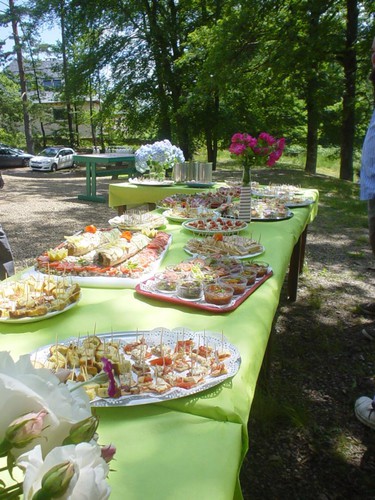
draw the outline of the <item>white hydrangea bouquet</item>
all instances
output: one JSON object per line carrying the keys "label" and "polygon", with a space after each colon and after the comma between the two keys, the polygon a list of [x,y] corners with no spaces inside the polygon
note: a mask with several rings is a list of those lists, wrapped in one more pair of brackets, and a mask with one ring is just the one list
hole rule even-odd
{"label": "white hydrangea bouquet", "polygon": [[86,498],[93,500],[106,500],[110,495],[110,488],[106,481],[109,471],[108,462],[114,457],[115,449],[112,445],[101,447],[97,441],[98,437],[96,433],[98,421],[91,413],[89,400],[83,388],[76,384],[63,383],[62,379],[67,375],[64,370],[56,375],[46,368],[34,368],[28,356],[23,356],[15,363],[8,352],[0,352],[0,398],[3,410],[0,415],[0,498],[17,499],[22,493],[25,500],[37,500],[57,498],[67,500]]}
{"label": "white hydrangea bouquet", "polygon": [[135,159],[136,169],[142,174],[149,171],[151,176],[161,179],[165,179],[165,170],[172,168],[175,164],[184,162],[185,160],[182,150],[176,146],[172,145],[169,140],[165,140],[141,146],[135,153]]}

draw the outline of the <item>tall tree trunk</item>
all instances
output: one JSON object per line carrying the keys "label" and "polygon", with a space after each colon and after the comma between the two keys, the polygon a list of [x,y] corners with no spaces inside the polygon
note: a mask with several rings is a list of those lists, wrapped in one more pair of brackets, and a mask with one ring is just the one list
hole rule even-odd
{"label": "tall tree trunk", "polygon": [[345,88],[343,98],[343,114],[341,132],[341,151],[340,174],[340,179],[353,181],[353,158],[355,130],[355,109],[356,87],[356,71],[357,67],[356,52],[356,45],[358,29],[358,18],[359,12],[357,0],[347,0],[346,3],[347,12],[346,17],[346,39],[345,48],[343,56],[343,63],[345,79]]}
{"label": "tall tree trunk", "polygon": [[92,139],[93,147],[96,148],[96,133],[95,126],[93,118],[93,109],[92,90],[92,81],[90,77],[89,84],[89,100],[90,118],[90,122]]}
{"label": "tall tree trunk", "polygon": [[218,90],[214,90],[213,95],[214,93],[213,102],[208,103],[207,110],[207,118],[205,130],[206,147],[207,155],[207,161],[212,162],[212,166],[214,171],[216,170],[217,160],[218,143],[217,130],[217,124],[219,120],[219,103],[220,103]]}
{"label": "tall tree trunk", "polygon": [[152,52],[155,63],[155,71],[157,86],[157,96],[159,103],[159,111],[160,115],[157,139],[167,139],[171,140],[172,132],[172,128],[170,114],[170,107],[168,93],[168,81],[172,80],[168,78],[170,71],[168,59],[169,55],[166,49],[166,44],[164,34],[161,29],[158,22],[158,3],[156,0],[146,1],[143,2],[144,10],[144,14],[148,22],[144,21],[145,26],[149,25],[149,31],[146,35]]}
{"label": "tall tree trunk", "polygon": [[[41,96],[40,93],[39,80],[37,72],[37,70],[33,53],[32,49],[30,45],[29,39],[26,40],[28,45],[30,58],[34,76],[34,81],[38,103],[42,104]],[[40,126],[42,135],[42,139],[43,149],[47,147],[47,143],[46,134],[45,132],[43,120],[40,120]]]}
{"label": "tall tree trunk", "polygon": [[97,73],[98,91],[98,96],[99,118],[99,140],[101,147],[101,151],[105,153],[105,143],[104,136],[102,112],[102,96],[101,91],[102,87],[100,71],[99,69]]}
{"label": "tall tree trunk", "polygon": [[64,0],[61,1],[60,8],[61,37],[61,42],[63,65],[64,84],[65,90],[65,96],[66,102],[67,116],[69,139],[69,143],[70,147],[75,148],[75,140],[73,126],[72,109],[70,91],[68,77],[68,71],[67,52],[66,54],[67,46],[66,39],[65,16],[65,7]]}
{"label": "tall tree trunk", "polygon": [[30,118],[28,108],[28,103],[27,90],[24,67],[23,61],[23,57],[20,40],[18,32],[18,26],[16,14],[15,9],[14,0],[9,0],[9,5],[11,17],[12,26],[12,30],[14,38],[20,82],[23,113],[24,128],[27,152],[34,155],[34,148],[32,135],[31,130]]}
{"label": "tall tree trunk", "polygon": [[315,174],[317,165],[318,143],[319,115],[319,111],[316,97],[317,89],[317,83],[314,77],[307,82],[307,97],[306,101],[307,113],[307,133],[306,156],[305,171],[308,173]]}
{"label": "tall tree trunk", "polygon": [[[306,85],[306,98],[307,120],[307,133],[306,156],[305,171],[312,174],[316,174],[318,147],[319,113],[319,105],[317,97],[318,83],[318,74],[319,64],[315,57],[311,63],[307,76]],[[319,36],[319,25],[321,13],[321,5],[314,0],[308,1],[308,35],[309,53],[311,57],[313,53],[313,48],[318,46]]]}
{"label": "tall tree trunk", "polygon": [[75,135],[75,144],[78,148],[80,145],[80,141],[79,126],[79,122],[78,109],[76,104],[74,103],[73,107],[74,109],[74,117]]}

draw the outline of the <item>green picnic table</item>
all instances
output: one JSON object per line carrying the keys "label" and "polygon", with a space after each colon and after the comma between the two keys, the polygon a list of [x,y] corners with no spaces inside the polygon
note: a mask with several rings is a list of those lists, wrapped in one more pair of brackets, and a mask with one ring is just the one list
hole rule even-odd
{"label": "green picnic table", "polygon": [[86,165],[86,194],[78,195],[78,199],[99,202],[106,202],[106,197],[96,194],[96,178],[106,176],[116,176],[125,174],[130,175],[136,175],[137,173],[135,166],[135,155],[127,153],[108,153],[104,154],[77,154],[73,156],[73,161]]}

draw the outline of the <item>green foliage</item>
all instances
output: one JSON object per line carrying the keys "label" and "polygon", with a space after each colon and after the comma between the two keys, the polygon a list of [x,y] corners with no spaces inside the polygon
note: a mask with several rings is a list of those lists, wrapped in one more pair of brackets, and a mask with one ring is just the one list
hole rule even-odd
{"label": "green foliage", "polygon": [[[178,2],[166,0],[88,0],[84,2],[64,0],[31,0],[30,25],[56,19],[60,25],[64,21],[64,44],[58,50],[68,58],[64,95],[76,104],[88,96],[100,98],[100,109],[80,118],[92,123],[98,135],[103,129],[107,142],[123,142],[130,136],[142,141],[169,138],[183,149],[187,158],[206,147],[205,155],[216,154],[216,148],[226,148],[233,133],[246,131],[254,135],[264,130],[275,136],[286,136],[291,162],[299,145],[306,151],[308,121],[313,117],[319,144],[327,148],[340,146],[344,86],[343,57],[346,41],[345,37],[347,6],[342,0],[327,2],[323,0],[239,0],[182,0]],[[368,56],[373,34],[374,18],[370,0],[358,1],[360,12],[358,42],[356,48],[358,57],[355,147],[360,149],[368,122],[372,99],[372,88],[367,79],[370,62]],[[28,29],[31,45],[37,50],[36,30]]]}
{"label": "green foliage", "polygon": [[4,73],[0,73],[0,107],[1,111],[0,118],[0,141],[15,146],[24,143],[24,138],[22,133],[18,130],[17,123],[22,122],[22,104],[19,95],[18,85],[8,78]]}

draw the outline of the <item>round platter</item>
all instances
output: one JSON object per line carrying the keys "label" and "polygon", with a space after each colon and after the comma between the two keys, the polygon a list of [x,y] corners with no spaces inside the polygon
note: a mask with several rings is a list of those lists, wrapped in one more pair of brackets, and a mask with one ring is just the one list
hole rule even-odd
{"label": "round platter", "polygon": [[276,198],[279,196],[276,194],[270,193],[264,192],[264,193],[260,191],[254,190],[252,190],[251,193],[252,196],[266,198]]}
{"label": "round platter", "polygon": [[78,301],[75,302],[70,304],[62,310],[60,311],[53,311],[41,316],[27,317],[23,317],[18,319],[8,318],[1,318],[0,316],[0,323],[17,324],[30,323],[45,320],[55,316],[63,313],[71,309],[77,305]]}
{"label": "round platter", "polygon": [[[205,235],[213,235],[218,233],[225,234],[235,234],[247,228],[248,226],[246,222],[242,221],[236,221],[230,218],[222,218],[218,218],[212,219],[212,223],[210,220],[199,219],[195,219],[188,221],[182,223],[182,226],[186,229],[194,233]],[[197,227],[202,220],[204,225],[201,227]]]}
{"label": "round platter", "polygon": [[155,214],[151,212],[147,212],[143,214],[130,214],[132,215],[124,214],[113,218],[108,221],[111,227],[116,227],[122,230],[133,230],[152,229],[150,228],[156,229],[165,226],[166,222],[165,218],[159,214]]}
{"label": "round platter", "polygon": [[175,184],[173,180],[158,181],[154,180],[145,180],[129,179],[129,184],[136,185],[136,186],[157,187],[162,187],[171,186]]}
{"label": "round platter", "polygon": [[[164,392],[160,392],[148,390],[137,394],[126,394],[116,398],[110,398],[96,397],[91,401],[91,405],[104,407],[141,405],[171,400],[190,395],[196,394],[215,386],[236,374],[240,366],[241,360],[238,349],[225,338],[222,334],[209,331],[193,331],[181,327],[171,330],[164,328],[156,328],[150,331],[124,332],[109,333],[97,335],[102,343],[110,342],[114,345],[118,344],[119,355],[123,356],[124,360],[133,364],[134,362],[124,350],[124,346],[143,340],[148,348],[162,345],[168,348],[173,352],[180,343],[190,342],[192,347],[208,346],[219,355],[223,354],[223,362],[225,366],[223,373],[216,376],[206,375],[194,386],[185,388],[174,385]],[[45,346],[30,355],[32,362],[37,362],[43,365],[49,362],[50,346]],[[79,346],[85,340],[81,337],[66,339],[60,344],[68,346],[72,344]],[[185,376],[185,372],[176,372],[177,378]],[[150,359],[151,367],[153,359],[158,357],[154,354]],[[138,378],[132,375],[135,384]]]}
{"label": "round platter", "polygon": [[[265,249],[262,245],[259,251],[242,255],[223,254],[223,256],[228,256],[235,259],[240,260],[242,260],[256,257],[264,253]],[[184,246],[184,251],[188,254],[192,256],[202,255],[200,253],[191,251],[185,247]],[[207,253],[204,255],[217,254],[217,252],[212,252],[211,253]]]}
{"label": "round platter", "polygon": [[237,235],[225,235],[221,241],[216,241],[214,237],[194,238],[188,241],[184,247],[185,252],[192,256],[200,255],[204,256],[209,255],[217,255],[235,258],[236,259],[246,259],[255,257],[264,253],[265,247],[255,240]]}
{"label": "round platter", "polygon": [[284,215],[283,216],[269,217],[257,217],[252,216],[251,219],[252,221],[261,222],[273,222],[287,220],[293,217],[294,216],[293,212],[289,211]]}
{"label": "round platter", "polygon": [[295,202],[291,201],[289,202],[285,202],[285,206],[289,208],[294,208],[305,207],[315,203],[315,201],[310,199],[305,199],[307,200],[302,200],[299,202]]}
{"label": "round platter", "polygon": [[189,181],[191,182],[186,182],[186,186],[192,188],[210,188],[214,186],[214,183],[212,182],[206,182],[208,183],[201,182]]}
{"label": "round platter", "polygon": [[[173,209],[169,209],[164,211],[162,215],[171,221],[181,223],[188,221],[193,220],[197,218],[196,215],[189,217],[183,217],[173,213]],[[205,214],[204,216],[212,217],[213,216],[217,216],[220,214],[217,212],[212,210],[210,211],[207,210],[203,213]]]}

